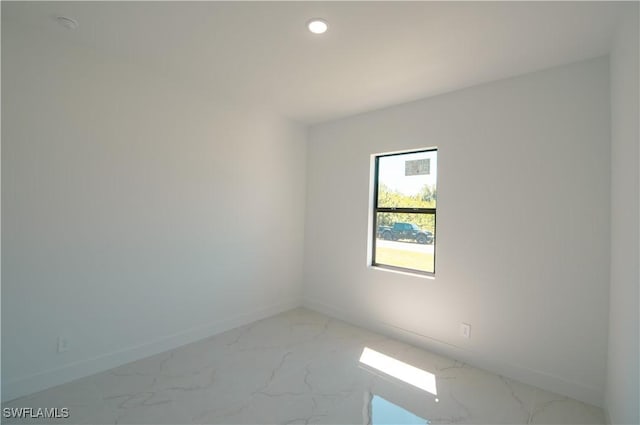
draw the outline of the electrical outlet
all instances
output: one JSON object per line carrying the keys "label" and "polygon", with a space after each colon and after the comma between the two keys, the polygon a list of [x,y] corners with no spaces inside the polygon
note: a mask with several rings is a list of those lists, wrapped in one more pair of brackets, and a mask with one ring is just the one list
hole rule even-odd
{"label": "electrical outlet", "polygon": [[460,333],[462,337],[469,339],[470,337],[471,329],[471,325],[466,323],[461,323],[460,328]]}
{"label": "electrical outlet", "polygon": [[59,353],[66,352],[70,350],[69,341],[69,339],[65,337],[60,336],[58,337],[57,352]]}

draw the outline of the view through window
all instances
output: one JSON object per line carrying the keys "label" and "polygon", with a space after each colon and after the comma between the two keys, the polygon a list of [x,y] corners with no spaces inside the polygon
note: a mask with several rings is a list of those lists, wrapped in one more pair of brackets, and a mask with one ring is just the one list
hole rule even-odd
{"label": "view through window", "polygon": [[437,149],[416,151],[376,156],[375,163],[373,251],[371,264],[389,268],[431,274],[435,273],[435,250],[436,236],[435,232],[437,191]]}

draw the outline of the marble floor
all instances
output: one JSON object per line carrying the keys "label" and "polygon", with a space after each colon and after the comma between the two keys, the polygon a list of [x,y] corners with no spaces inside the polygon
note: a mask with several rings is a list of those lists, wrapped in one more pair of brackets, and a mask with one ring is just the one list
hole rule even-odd
{"label": "marble floor", "polygon": [[244,424],[433,424],[446,423],[511,424],[604,424],[604,417],[601,409],[454,361],[306,309],[296,309],[207,339],[6,403],[2,407],[69,408],[68,419],[6,420],[2,423],[148,424],[203,424],[207,423]]}

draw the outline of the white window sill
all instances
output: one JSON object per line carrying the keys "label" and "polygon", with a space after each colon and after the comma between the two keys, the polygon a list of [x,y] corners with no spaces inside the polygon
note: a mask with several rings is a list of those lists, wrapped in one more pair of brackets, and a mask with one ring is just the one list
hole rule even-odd
{"label": "white window sill", "polygon": [[430,274],[414,272],[402,270],[398,270],[390,268],[378,266],[370,265],[367,267],[370,269],[399,274],[415,277],[431,280],[435,280],[435,274]]}

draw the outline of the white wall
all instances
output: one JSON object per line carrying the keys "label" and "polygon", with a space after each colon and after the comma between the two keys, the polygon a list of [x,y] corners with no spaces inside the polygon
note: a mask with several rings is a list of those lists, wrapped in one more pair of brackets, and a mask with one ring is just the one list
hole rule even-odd
{"label": "white wall", "polygon": [[640,355],[639,348],[640,320],[639,315],[640,279],[638,266],[639,260],[639,130],[639,58],[638,3],[627,5],[628,10],[620,25],[611,54],[611,127],[612,132],[611,155],[611,275],[608,356],[606,406],[612,423],[640,424],[639,404]]}
{"label": "white wall", "polygon": [[[307,152],[307,197],[304,301],[306,305],[388,333],[487,369],[595,404],[603,403],[607,341],[609,258],[609,218],[610,160],[609,81],[607,57],[492,83],[311,127]],[[372,269],[366,265],[371,154],[432,146],[439,147],[436,276],[435,280]],[[460,322],[473,324],[471,340],[459,336]]]}
{"label": "white wall", "polygon": [[[20,29],[2,23],[2,123],[2,202],[3,206],[2,259],[2,381],[5,400],[160,351],[298,305],[302,272],[306,129],[266,112],[224,102],[211,103],[195,92],[113,58],[72,45],[32,29]],[[71,351],[56,354],[57,336],[70,338]]]}

